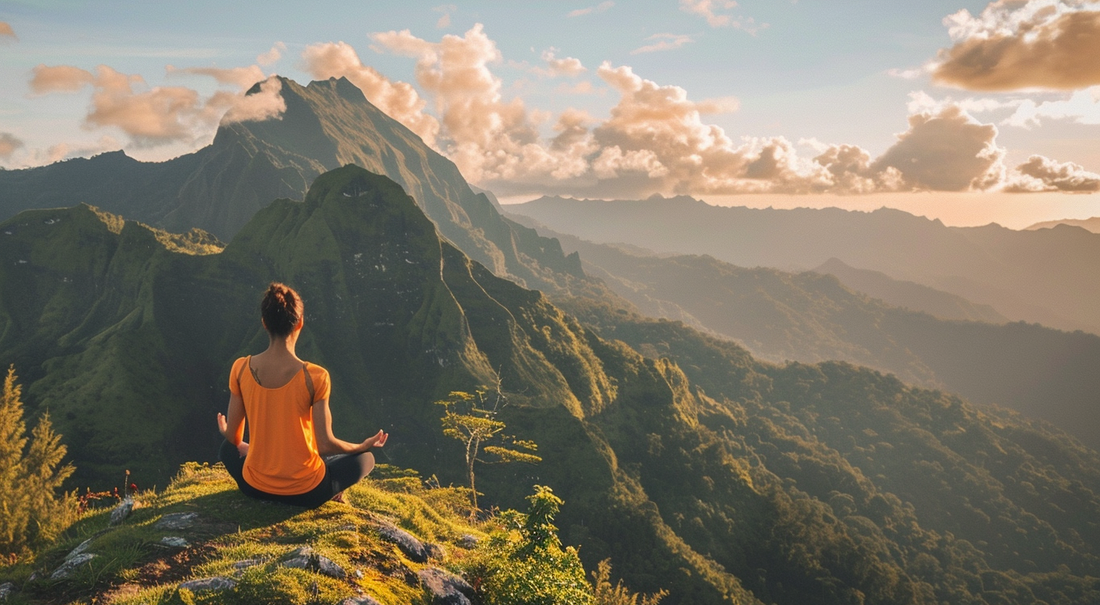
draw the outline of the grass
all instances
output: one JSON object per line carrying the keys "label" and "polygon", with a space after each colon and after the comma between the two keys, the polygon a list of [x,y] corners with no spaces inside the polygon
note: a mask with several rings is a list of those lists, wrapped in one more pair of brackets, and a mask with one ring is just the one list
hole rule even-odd
{"label": "grass", "polygon": [[[347,597],[368,594],[384,605],[428,603],[431,597],[420,587],[415,573],[426,566],[439,565],[455,569],[474,553],[462,546],[463,536],[485,537],[485,522],[471,524],[465,490],[450,488],[426,488],[416,476],[390,471],[390,476],[366,480],[346,491],[346,503],[331,502],[309,512],[298,508],[252,500],[242,495],[222,467],[187,463],[163,492],[139,492],[133,514],[118,526],[109,526],[110,507],[90,511],[64,533],[56,545],[37,556],[0,569],[0,581],[13,581],[19,589],[7,602],[38,605],[241,603],[337,603]],[[382,524],[393,524],[422,539],[443,546],[444,560],[420,564],[408,559],[395,545],[383,540],[375,529]],[[348,576],[338,580],[310,570],[282,566],[288,554],[304,545],[346,569]],[[49,575],[73,548],[90,538],[89,552],[98,555],[67,580],[49,580]],[[226,592],[196,592],[178,588],[183,581],[218,576],[234,578],[238,585]],[[194,525],[182,530],[162,530],[155,525],[167,513],[198,512]],[[184,548],[164,546],[160,540],[166,536],[181,536],[190,543]]]}

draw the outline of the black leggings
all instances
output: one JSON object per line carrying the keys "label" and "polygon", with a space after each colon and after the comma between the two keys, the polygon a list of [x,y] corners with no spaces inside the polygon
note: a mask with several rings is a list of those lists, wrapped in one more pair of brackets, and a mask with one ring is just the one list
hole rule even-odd
{"label": "black leggings", "polygon": [[254,498],[279,502],[309,508],[319,507],[340,492],[367,476],[375,465],[374,455],[368,452],[358,454],[332,456],[325,459],[325,476],[315,488],[302,494],[288,495],[271,494],[257,489],[248,484],[243,477],[243,467],[245,458],[240,457],[237,447],[224,440],[219,451],[219,458],[244,494]]}

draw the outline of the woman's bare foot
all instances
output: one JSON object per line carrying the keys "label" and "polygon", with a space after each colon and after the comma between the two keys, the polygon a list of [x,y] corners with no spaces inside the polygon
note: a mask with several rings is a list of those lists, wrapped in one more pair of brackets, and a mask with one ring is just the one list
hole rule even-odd
{"label": "woman's bare foot", "polygon": [[336,502],[345,503],[344,494],[343,490],[334,495],[331,499],[332,501]]}

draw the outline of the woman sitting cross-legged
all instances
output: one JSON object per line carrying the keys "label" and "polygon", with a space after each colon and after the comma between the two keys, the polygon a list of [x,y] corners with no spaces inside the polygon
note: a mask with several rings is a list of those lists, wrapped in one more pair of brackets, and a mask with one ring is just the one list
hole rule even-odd
{"label": "woman sitting cross-legged", "polygon": [[[235,360],[229,378],[230,396],[227,415],[217,414],[218,427],[224,439],[218,456],[245,495],[312,508],[341,495],[343,490],[359,481],[373,469],[375,462],[371,449],[383,447],[389,435],[382,431],[357,444],[334,438],[329,405],[330,385],[329,374],[323,367],[300,360],[295,353],[295,346],[304,324],[302,300],[294,290],[280,283],[271,283],[261,303],[261,320],[269,335],[269,346],[264,352]],[[243,441],[246,421],[249,427],[251,444]]]}

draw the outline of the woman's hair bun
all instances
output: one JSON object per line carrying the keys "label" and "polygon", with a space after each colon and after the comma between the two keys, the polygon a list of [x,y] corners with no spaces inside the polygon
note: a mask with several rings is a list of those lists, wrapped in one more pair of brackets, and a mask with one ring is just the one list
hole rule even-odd
{"label": "woman's hair bun", "polygon": [[291,333],[301,320],[304,309],[301,297],[290,287],[280,282],[272,282],[265,293],[261,305],[261,316],[268,332],[275,336],[286,337]]}

